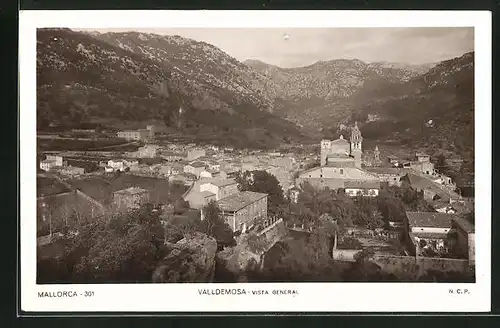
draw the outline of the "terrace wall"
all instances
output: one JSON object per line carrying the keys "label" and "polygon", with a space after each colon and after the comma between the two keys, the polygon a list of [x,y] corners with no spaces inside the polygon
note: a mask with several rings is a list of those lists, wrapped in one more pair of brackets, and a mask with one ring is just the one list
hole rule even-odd
{"label": "terrace wall", "polygon": [[[470,273],[473,268],[469,265],[469,261],[465,259],[437,258],[404,256],[384,255],[374,255],[370,260],[379,266],[384,272],[391,273],[399,277],[406,278],[410,276],[422,276],[430,270],[434,270],[444,272],[449,272],[454,271],[464,273]],[[362,250],[346,250],[334,249],[332,252],[332,256],[334,260],[351,262],[355,262],[354,256]]]}

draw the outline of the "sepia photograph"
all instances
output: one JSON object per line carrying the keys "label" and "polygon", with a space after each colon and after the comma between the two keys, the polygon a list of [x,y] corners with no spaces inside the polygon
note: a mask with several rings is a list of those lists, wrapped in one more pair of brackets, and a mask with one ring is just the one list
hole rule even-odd
{"label": "sepia photograph", "polygon": [[[196,296],[253,294],[294,298],[303,292],[298,288],[277,288],[276,283],[340,283],[347,288],[355,283],[411,283],[414,289],[430,283],[460,283],[457,295],[476,283],[476,197],[489,198],[475,189],[479,136],[474,125],[477,109],[475,26],[428,26],[319,27],[185,27],[70,26],[36,27],[36,87],[31,115],[36,140],[31,140],[34,161],[26,162],[36,188],[36,219],[30,218],[29,225],[36,227],[35,284],[49,288],[37,293],[38,300],[62,295],[69,285],[196,285]],[[477,224],[489,226],[490,217],[482,215]],[[252,290],[252,285],[269,287]],[[487,117],[492,108],[483,108]]]}

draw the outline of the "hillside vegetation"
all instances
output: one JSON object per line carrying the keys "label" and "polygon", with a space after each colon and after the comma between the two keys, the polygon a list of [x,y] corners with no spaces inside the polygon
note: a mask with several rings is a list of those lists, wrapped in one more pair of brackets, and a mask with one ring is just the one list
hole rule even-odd
{"label": "hillside vegetation", "polygon": [[[107,42],[94,36],[65,29],[39,29],[37,37],[37,104],[37,125],[39,130],[43,130],[54,124],[77,125],[83,121],[113,119],[119,122],[157,119],[197,139],[200,131],[217,136],[223,142],[251,147],[261,147],[304,138],[297,126],[273,114],[264,98],[257,97],[259,88],[249,86],[238,88],[234,85],[224,88],[219,87],[215,80],[192,79],[164,60],[137,52],[129,47],[115,45],[107,38]],[[185,39],[194,48],[192,56],[199,56],[199,52],[207,52],[211,55],[226,55],[221,52],[215,52],[214,47]],[[175,59],[175,54],[166,38],[158,41],[157,48]],[[206,69],[222,61],[212,59],[213,65],[201,65]],[[247,66],[238,64],[250,71]],[[178,45],[179,51],[184,50]]]}

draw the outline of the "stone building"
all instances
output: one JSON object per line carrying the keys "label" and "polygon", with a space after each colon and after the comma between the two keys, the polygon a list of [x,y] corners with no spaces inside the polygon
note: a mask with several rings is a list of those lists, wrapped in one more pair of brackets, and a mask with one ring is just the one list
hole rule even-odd
{"label": "stone building", "polygon": [[150,198],[150,191],[137,187],[131,187],[126,189],[120,190],[113,193],[114,207],[118,210],[125,210],[134,209],[139,207],[144,204],[148,203]]}
{"label": "stone building", "polygon": [[439,252],[446,257],[449,252],[453,253],[461,258],[469,260],[469,265],[475,265],[475,234],[474,225],[462,217],[452,214],[432,212],[406,212],[406,220],[404,223],[404,228],[410,243],[409,248],[411,252],[421,256],[427,248]]}
{"label": "stone building", "polygon": [[332,164],[337,164],[348,166],[353,166],[361,169],[362,149],[362,144],[363,138],[356,122],[351,131],[350,141],[344,139],[343,135],[340,135],[339,139],[333,140],[333,141],[325,139],[321,141],[320,149],[321,147],[320,162],[320,166],[328,166]]}
{"label": "stone building", "polygon": [[456,232],[456,240],[455,249],[458,254],[463,257],[469,259],[469,264],[474,265],[475,263],[475,229],[474,225],[462,217],[456,216],[452,221],[452,227]]}
{"label": "stone building", "polygon": [[379,179],[374,175],[362,169],[354,167],[347,167],[340,165],[338,166],[326,166],[313,168],[299,173],[298,177],[296,180],[296,185],[299,186],[306,182],[310,184],[314,187],[320,189],[327,187],[331,189],[341,189],[345,188],[345,183],[353,181],[364,182],[379,182]]}
{"label": "stone building", "polygon": [[206,164],[202,162],[196,162],[192,163],[185,165],[183,170],[185,174],[186,173],[189,173],[194,175],[198,178],[199,178],[201,173],[206,170]]}
{"label": "stone building", "polygon": [[268,194],[248,191],[244,191],[233,194],[218,201],[218,205],[222,212],[224,219],[229,225],[234,232],[240,232],[244,233],[248,230],[252,229],[255,225],[257,223],[267,218],[267,195]]}
{"label": "stone building", "polygon": [[408,171],[407,169],[392,167],[373,167],[369,168],[366,168],[366,171],[378,177],[379,181],[383,183],[386,183],[391,186],[393,185],[400,186],[402,182],[402,178],[406,175]]}
{"label": "stone building", "polygon": [[452,248],[452,241],[449,237],[449,233],[452,227],[452,220],[455,216],[450,214],[431,212],[406,212],[405,224],[404,224],[406,233],[408,237],[410,252],[421,256],[427,248],[438,252],[447,250]]}
{"label": "stone building", "polygon": [[233,179],[226,179],[217,178],[213,179],[202,179],[195,182],[183,196],[183,199],[188,202],[190,207],[201,211],[201,218],[204,219],[203,207],[212,201],[217,202],[224,218],[234,232],[245,232],[253,227],[259,221],[267,219],[267,194],[246,191],[242,192],[239,191],[237,182]]}
{"label": "stone building", "polygon": [[354,159],[350,155],[350,145],[348,141],[344,138],[342,134],[338,139],[332,141],[325,139],[321,141],[320,166],[326,166],[330,165],[334,163],[341,163],[348,166],[354,166]]}
{"label": "stone building", "polygon": [[85,169],[81,167],[79,167],[68,165],[69,166],[64,166],[59,169],[58,172],[63,175],[72,176],[82,175],[85,174]]}
{"label": "stone building", "polygon": [[403,167],[405,168],[409,168],[413,170],[424,174],[431,175],[435,175],[436,171],[434,165],[435,164],[430,161],[430,156],[426,154],[422,153],[417,153],[415,157],[416,157],[416,160],[412,161],[407,161],[403,162]]}
{"label": "stone building", "polygon": [[150,135],[150,131],[145,129],[140,129],[138,130],[128,130],[120,131],[117,133],[117,137],[120,138],[130,141],[136,141],[145,140],[149,139]]}
{"label": "stone building", "polygon": [[345,193],[349,196],[353,197],[357,196],[376,197],[379,195],[380,187],[380,181],[344,181],[344,187]]}
{"label": "stone building", "polygon": [[157,157],[158,153],[159,146],[157,145],[153,145],[149,144],[139,148],[137,152],[135,152],[134,156],[140,158],[153,158]]}
{"label": "stone building", "polygon": [[62,156],[52,155],[47,155],[45,160],[40,161],[40,169],[47,172],[54,168],[60,168],[64,166],[63,158]]}
{"label": "stone building", "polygon": [[119,160],[109,160],[107,164],[107,167],[109,167],[113,170],[111,171],[121,171],[121,172],[125,171],[126,167],[127,167],[125,161],[121,159]]}
{"label": "stone building", "polygon": [[192,149],[187,152],[187,156],[186,157],[187,161],[193,161],[199,158],[206,156],[206,151],[203,149]]}

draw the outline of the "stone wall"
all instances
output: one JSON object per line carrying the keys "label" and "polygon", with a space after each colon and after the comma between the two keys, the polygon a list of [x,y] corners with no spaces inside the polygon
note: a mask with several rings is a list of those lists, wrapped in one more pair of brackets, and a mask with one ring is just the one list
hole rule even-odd
{"label": "stone wall", "polygon": [[[434,270],[442,272],[449,272],[454,271],[464,273],[472,272],[467,259],[432,258],[426,257],[422,257],[404,256],[382,255],[375,255],[369,260],[379,266],[384,271],[395,275],[401,278],[417,277],[425,274],[430,270]],[[361,252],[361,250],[346,250],[334,249],[332,252],[333,259],[338,261],[355,262],[355,254]]]}
{"label": "stone wall", "polygon": [[275,243],[281,240],[283,240],[287,233],[287,230],[284,224],[283,220],[278,220],[271,226],[266,228],[265,232],[261,235],[265,236],[268,245],[267,249],[271,248]]}
{"label": "stone wall", "polygon": [[466,273],[471,271],[468,260],[464,259],[433,258],[423,257],[418,257],[418,261],[415,257],[409,256],[399,256],[379,255],[375,255],[372,260],[375,263],[379,265],[381,269],[389,273],[393,273],[397,276],[402,276],[406,277],[413,274],[418,276],[423,275],[430,270],[434,270],[443,272],[458,271],[456,272]]}

